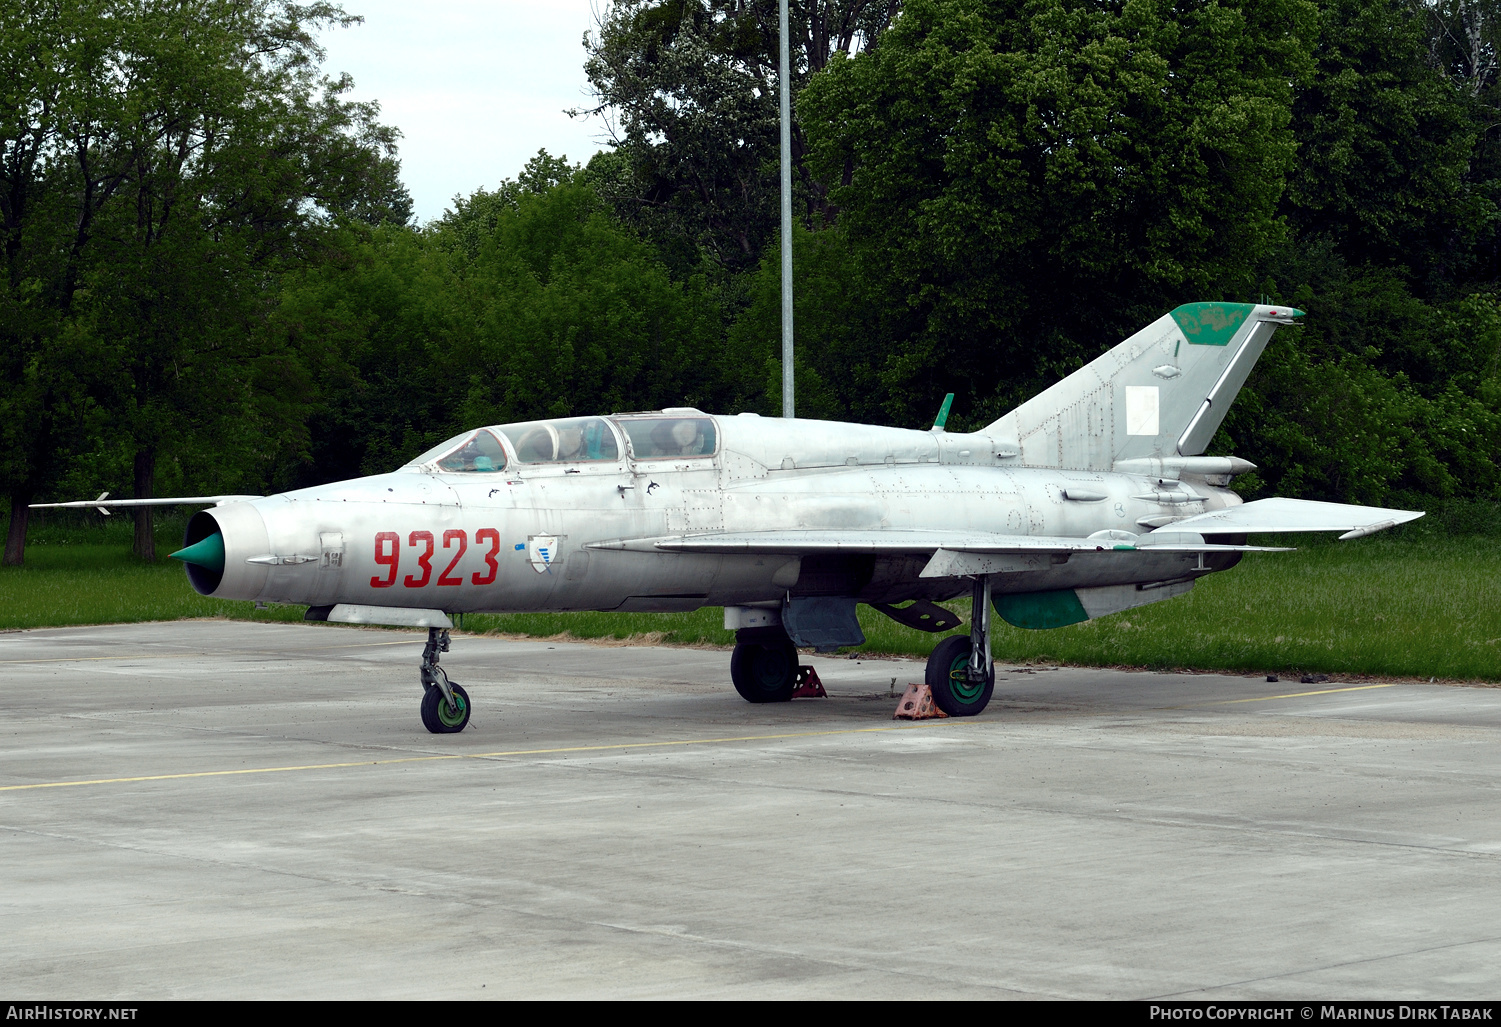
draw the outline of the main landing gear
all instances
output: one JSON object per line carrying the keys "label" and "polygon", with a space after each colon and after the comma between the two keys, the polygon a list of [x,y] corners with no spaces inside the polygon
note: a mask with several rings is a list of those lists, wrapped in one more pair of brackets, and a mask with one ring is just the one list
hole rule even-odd
{"label": "main landing gear", "polygon": [[432,733],[456,733],[463,730],[469,721],[471,708],[467,692],[458,684],[449,680],[446,674],[439,666],[439,654],[450,650],[450,635],[447,629],[429,628],[428,640],[422,655],[420,678],[424,691],[420,709],[424,726]]}
{"label": "main landing gear", "polygon": [[730,668],[733,685],[743,698],[752,703],[790,702],[796,687],[799,668],[797,649],[782,627],[743,628],[736,633],[737,643],[732,655]]}
{"label": "main landing gear", "polygon": [[[949,636],[939,643],[927,662],[925,678],[935,704],[949,716],[973,716],[983,711],[993,695],[996,671],[990,654],[991,582],[987,575],[973,577],[970,634]],[[789,702],[798,686],[798,651],[782,626],[740,628],[731,660],[731,677],[738,694],[751,703]]]}
{"label": "main landing gear", "polygon": [[989,576],[980,575],[973,579],[970,635],[952,635],[942,640],[932,653],[926,665],[925,680],[938,707],[951,716],[974,716],[984,709],[992,697],[995,680],[995,667],[990,655],[991,591]]}

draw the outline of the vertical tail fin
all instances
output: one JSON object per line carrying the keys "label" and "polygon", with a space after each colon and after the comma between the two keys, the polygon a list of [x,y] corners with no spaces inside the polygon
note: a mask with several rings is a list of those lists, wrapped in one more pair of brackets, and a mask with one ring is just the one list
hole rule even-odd
{"label": "vertical tail fin", "polygon": [[1021,463],[1033,466],[1107,470],[1120,459],[1196,456],[1203,453],[1277,326],[1293,324],[1304,312],[1284,306],[1200,302],[1179,306],[1084,367],[982,429],[985,435],[1016,440],[1021,449]]}

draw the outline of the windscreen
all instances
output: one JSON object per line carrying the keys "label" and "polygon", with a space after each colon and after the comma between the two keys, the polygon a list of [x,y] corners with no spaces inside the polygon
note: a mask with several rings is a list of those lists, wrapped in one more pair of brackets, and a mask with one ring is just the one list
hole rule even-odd
{"label": "windscreen", "polygon": [[484,473],[502,471],[506,468],[507,460],[504,450],[498,438],[489,430],[481,429],[452,438],[414,458],[407,466],[425,465],[436,461],[439,470],[454,473]]}
{"label": "windscreen", "polygon": [[430,463],[443,455],[456,448],[474,432],[465,432],[423,452],[402,466],[415,466]]}
{"label": "windscreen", "polygon": [[438,461],[437,466],[442,471],[460,473],[482,473],[502,471],[506,468],[506,456],[500,441],[488,430],[479,430],[459,448]]}

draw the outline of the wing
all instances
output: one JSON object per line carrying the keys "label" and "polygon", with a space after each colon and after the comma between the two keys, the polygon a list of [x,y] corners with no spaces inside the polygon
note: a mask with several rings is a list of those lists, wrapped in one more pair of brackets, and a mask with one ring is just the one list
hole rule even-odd
{"label": "wing", "polygon": [[899,529],[854,531],[818,530],[779,530],[671,536],[590,542],[586,548],[661,552],[799,555],[873,553],[934,553],[939,550],[984,554],[1006,554],[1150,550],[1157,551],[1261,551],[1267,547],[1209,544],[1193,532],[1180,532],[1175,524],[1171,533],[1154,533],[1129,540],[1059,536],[1028,536],[919,529]]}
{"label": "wing", "polygon": [[1381,531],[1424,516],[1424,512],[1419,512],[1282,498],[1271,498],[1250,502],[1233,508],[1202,514],[1172,523],[1171,530],[1213,534],[1224,533],[1342,532],[1341,539],[1355,538]]}

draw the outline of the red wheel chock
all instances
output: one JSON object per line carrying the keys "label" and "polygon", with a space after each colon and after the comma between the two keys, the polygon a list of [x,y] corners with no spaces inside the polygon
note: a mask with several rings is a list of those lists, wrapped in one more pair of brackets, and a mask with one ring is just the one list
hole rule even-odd
{"label": "red wheel chock", "polygon": [[826,697],[827,694],[815,669],[811,666],[800,666],[797,673],[795,690],[792,694],[792,698]]}
{"label": "red wheel chock", "polygon": [[907,686],[892,719],[921,720],[925,719],[944,718],[950,716],[934,704],[930,687],[925,684],[912,683]]}

